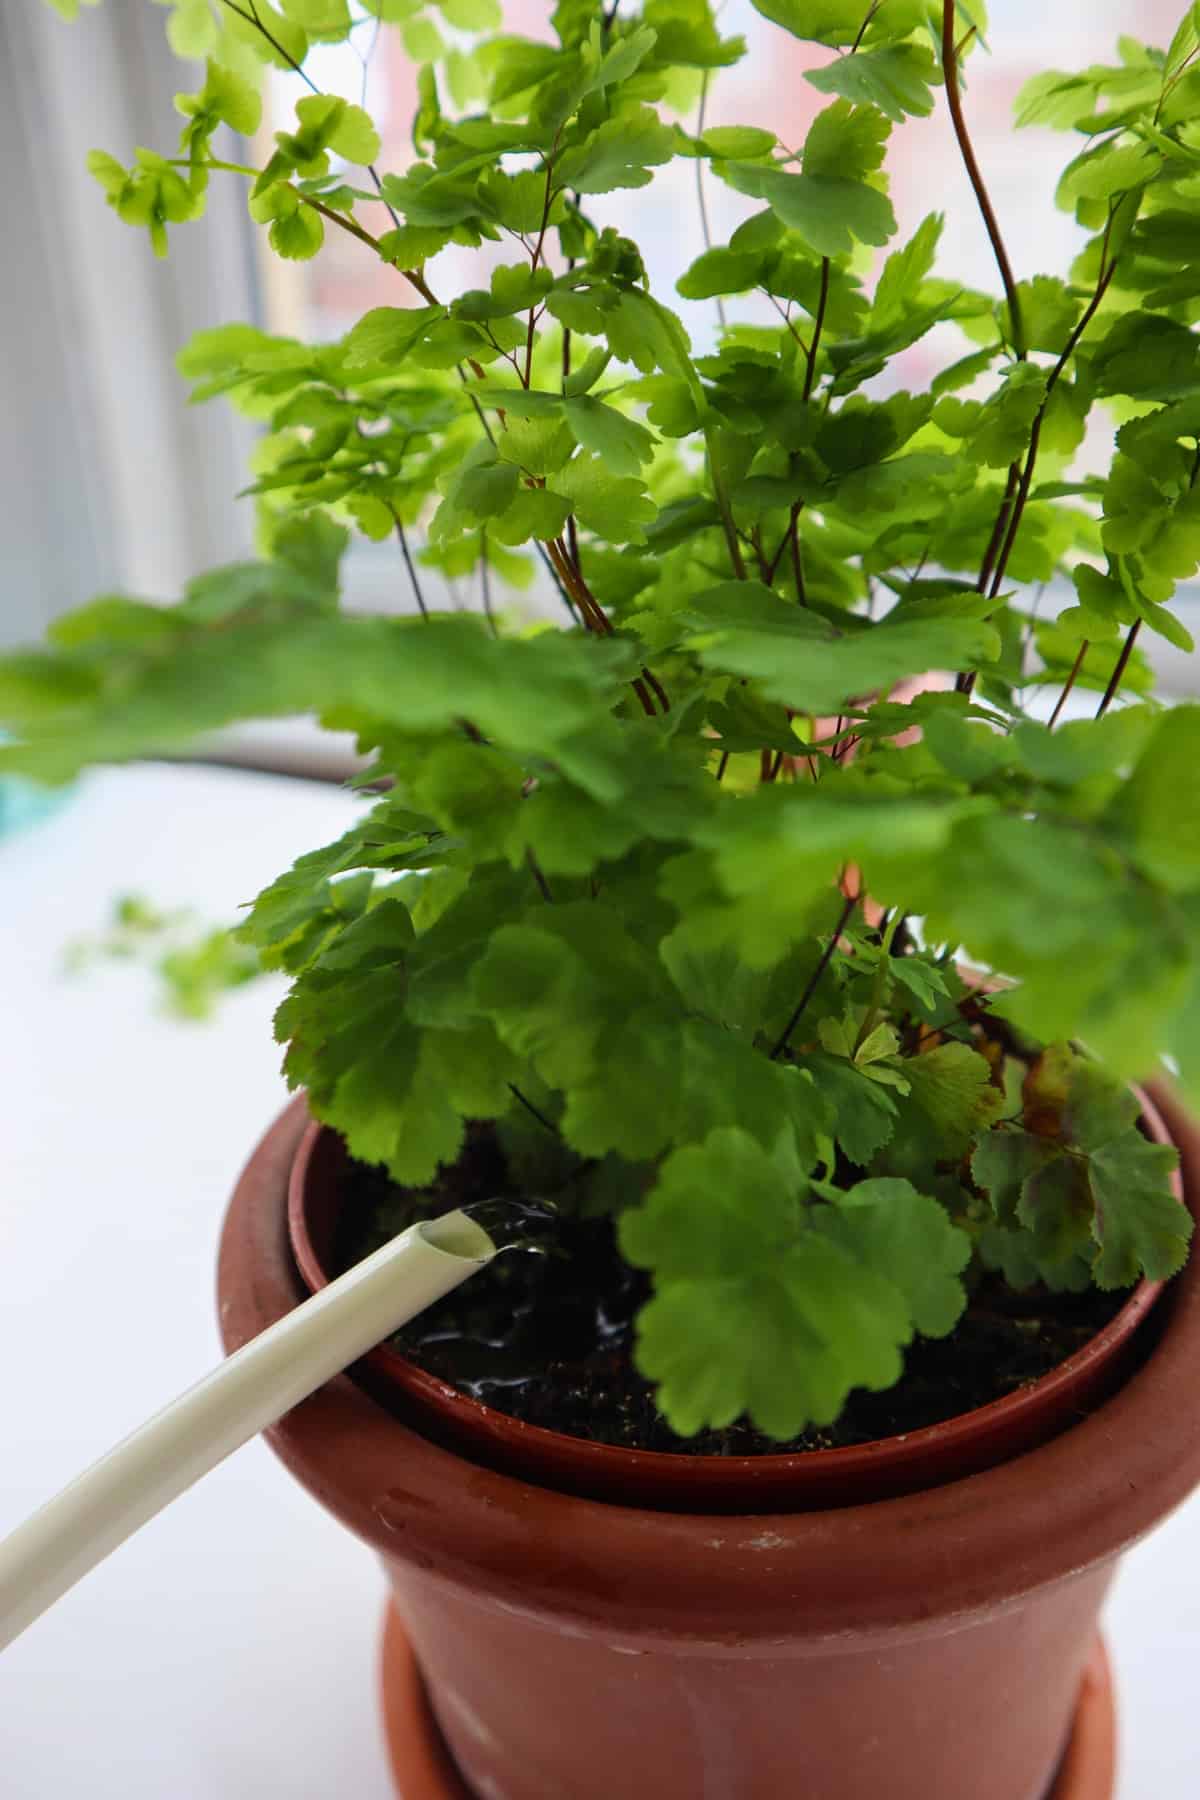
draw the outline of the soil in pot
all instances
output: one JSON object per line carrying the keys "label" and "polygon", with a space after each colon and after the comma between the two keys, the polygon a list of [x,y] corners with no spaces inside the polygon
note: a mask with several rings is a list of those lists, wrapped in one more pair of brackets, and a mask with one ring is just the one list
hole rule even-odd
{"label": "soil in pot", "polygon": [[[539,1255],[503,1255],[485,1272],[420,1316],[389,1341],[409,1362],[491,1408],[532,1425],[624,1449],[739,1457],[846,1447],[911,1433],[1003,1398],[1039,1379],[1078,1351],[1119,1312],[1127,1293],[1054,1294],[1040,1287],[1019,1293],[998,1277],[988,1277],[976,1288],[963,1319],[950,1339],[914,1341],[901,1382],[882,1395],[857,1389],[836,1424],[780,1444],[744,1421],[686,1439],[675,1434],[655,1406],[652,1389],[633,1366],[634,1319],[650,1290],[648,1279],[622,1262],[611,1218],[579,1218],[564,1214],[539,1231]],[[382,1170],[347,1161],[341,1169],[340,1224],[334,1251],[337,1272],[351,1266],[416,1219],[504,1194],[516,1199],[500,1147],[486,1130],[473,1133],[462,1159],[431,1190],[399,1188]]]}

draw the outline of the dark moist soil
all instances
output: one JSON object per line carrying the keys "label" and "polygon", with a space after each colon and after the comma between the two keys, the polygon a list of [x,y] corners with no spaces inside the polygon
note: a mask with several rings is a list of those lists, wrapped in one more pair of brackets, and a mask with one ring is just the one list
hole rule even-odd
{"label": "dark moist soil", "polygon": [[[649,1279],[620,1260],[611,1220],[555,1217],[549,1229],[533,1227],[539,1253],[511,1251],[388,1340],[413,1364],[501,1412],[560,1433],[628,1448],[700,1455],[746,1456],[843,1447],[920,1429],[996,1400],[1036,1380],[1078,1350],[1113,1317],[1127,1297],[1124,1293],[1053,1294],[1039,1288],[1021,1294],[993,1276],[979,1285],[959,1326],[948,1340],[915,1339],[899,1384],[882,1394],[855,1390],[836,1424],[780,1443],[745,1422],[685,1439],[676,1435],[655,1408],[652,1389],[632,1365],[633,1320],[650,1291]],[[344,1176],[335,1272],[347,1269],[415,1220],[505,1194],[503,1159],[487,1136],[478,1133],[439,1187],[414,1192],[397,1186],[381,1170],[349,1162]]]}

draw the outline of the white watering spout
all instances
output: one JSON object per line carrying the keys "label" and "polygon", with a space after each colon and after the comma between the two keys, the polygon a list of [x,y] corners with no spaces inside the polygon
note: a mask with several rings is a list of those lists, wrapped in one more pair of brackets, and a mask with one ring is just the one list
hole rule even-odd
{"label": "white watering spout", "polygon": [[418,1222],[254,1338],[73,1481],[0,1543],[0,1651],[114,1549],[231,1453],[404,1324],[489,1263],[498,1251],[490,1235],[463,1211],[455,1211],[435,1220]]}

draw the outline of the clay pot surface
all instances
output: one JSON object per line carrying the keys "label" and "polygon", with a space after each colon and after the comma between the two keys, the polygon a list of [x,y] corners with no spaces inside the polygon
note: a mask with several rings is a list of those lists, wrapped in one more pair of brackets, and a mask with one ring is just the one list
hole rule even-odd
{"label": "clay pot surface", "polygon": [[[865,1502],[918,1491],[972,1474],[1047,1441],[1085,1414],[1116,1388],[1141,1350],[1135,1334],[1160,1295],[1161,1284],[1142,1282],[1111,1321],[1075,1354],[1039,1380],[985,1406],[920,1430],[842,1449],[734,1457],[703,1457],[635,1450],[582,1440],[525,1423],[460,1392],[384,1344],[369,1354],[355,1374],[376,1399],[438,1442],[506,1473],[589,1497],[670,1510],[727,1512],[794,1511]],[[318,1291],[337,1273],[333,1254],[347,1154],[339,1136],[312,1122],[301,1137],[288,1183],[288,1228],[293,1257],[309,1290]],[[1165,1129],[1153,1106],[1144,1102],[1147,1129],[1165,1142]]]}
{"label": "clay pot surface", "polygon": [[[398,1421],[345,1375],[320,1390],[267,1434],[281,1458],[324,1505],[382,1555],[439,1729],[468,1792],[480,1800],[785,1800],[1044,1800],[1063,1758],[1101,1604],[1120,1552],[1154,1525],[1200,1481],[1200,1417],[1193,1373],[1200,1364],[1200,1257],[1170,1287],[1139,1334],[1150,1354],[1104,1404],[1048,1442],[988,1469],[916,1494],[805,1512],[665,1512],[562,1493],[469,1461]],[[240,1181],[223,1234],[219,1288],[223,1334],[231,1351],[290,1309],[305,1294],[288,1245],[285,1193],[306,1118],[299,1102],[267,1134]],[[1167,1096],[1162,1109],[1184,1156],[1185,1192],[1200,1194],[1200,1136]]]}
{"label": "clay pot surface", "polygon": [[[381,1700],[389,1760],[401,1800],[474,1800],[459,1775],[437,1725],[415,1657],[394,1604],[387,1607],[381,1650]],[[1066,1750],[1045,1800],[1112,1800],[1116,1769],[1115,1709],[1111,1669],[1102,1638],[1096,1639],[1084,1673]]]}

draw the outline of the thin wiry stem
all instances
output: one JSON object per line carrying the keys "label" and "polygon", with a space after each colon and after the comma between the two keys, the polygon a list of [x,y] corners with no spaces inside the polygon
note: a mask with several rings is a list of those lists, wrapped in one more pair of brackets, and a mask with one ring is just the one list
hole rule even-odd
{"label": "thin wiry stem", "polygon": [[488,550],[487,530],[483,527],[480,540],[481,546],[480,558],[481,566],[481,596],[483,612],[493,637],[499,635],[493,612],[490,564]]}
{"label": "thin wiry stem", "polygon": [[509,1083],[508,1088],[520,1104],[549,1132],[557,1138],[559,1134],[553,1123],[513,1084]]}
{"label": "thin wiry stem", "polygon": [[1142,620],[1138,619],[1133,624],[1124,642],[1116,665],[1098,708],[1096,718],[1103,717],[1117,694],[1132,654],[1140,629]]}
{"label": "thin wiry stem", "polygon": [[813,997],[822,977],[831,961],[841,936],[861,897],[857,892],[847,898],[841,915],[802,994],[796,1007],[770,1054],[771,1060],[777,1060],[785,1050],[795,1028]]}
{"label": "thin wiry stem", "polygon": [[[713,247],[704,181],[704,156],[696,157],[696,188],[703,243],[707,252]],[[705,69],[702,80],[696,134],[698,138],[703,138],[710,77],[710,71]],[[727,324],[727,317],[723,298],[717,295],[715,301],[719,322],[723,330]]]}
{"label": "thin wiry stem", "polygon": [[1019,361],[1027,355],[1019,295],[1012,268],[995,213],[968,131],[962,105],[958,76],[959,53],[954,34],[956,7],[955,0],[943,0],[942,23],[942,59],[947,98],[953,127],[965,168],[977,201],[1001,276],[1008,304],[1014,353]]}
{"label": "thin wiry stem", "polygon": [[422,617],[426,619],[430,616],[410,551],[404,526],[398,510],[393,506],[391,510],[395,525],[396,533],[417,605]]}
{"label": "thin wiry stem", "polygon": [[826,256],[822,261],[819,299],[810,346],[808,352],[807,369],[802,398],[806,402],[810,399],[815,382],[818,351],[825,318],[829,293],[831,266],[830,259]]}
{"label": "thin wiry stem", "polygon": [[1081,671],[1086,653],[1089,647],[1089,639],[1083,638],[1071,670],[1056,703],[1048,722],[1048,729],[1053,730]]}

